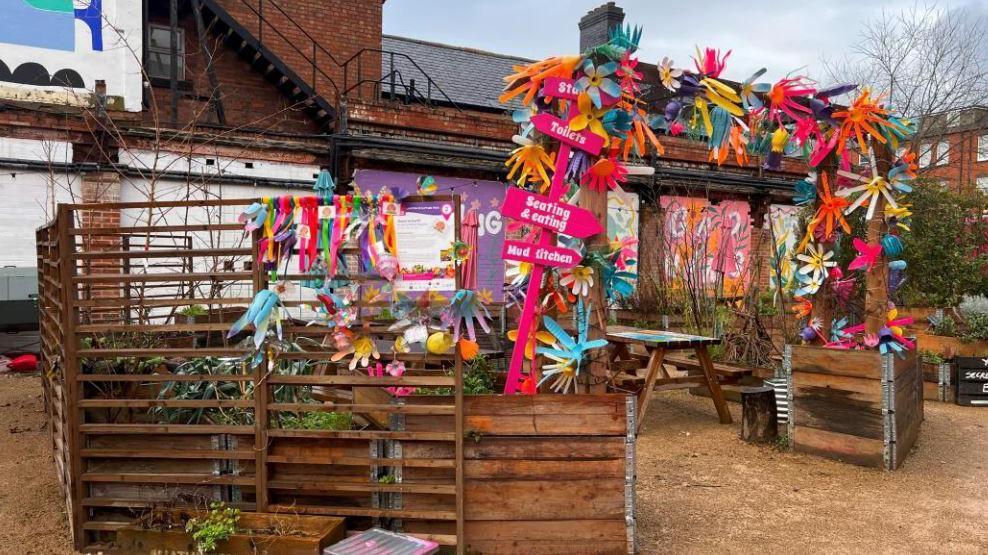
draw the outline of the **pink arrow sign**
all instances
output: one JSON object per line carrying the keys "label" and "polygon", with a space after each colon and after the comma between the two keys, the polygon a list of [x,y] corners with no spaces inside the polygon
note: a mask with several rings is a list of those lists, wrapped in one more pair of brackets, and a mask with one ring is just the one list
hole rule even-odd
{"label": "pink arrow sign", "polygon": [[539,245],[532,243],[510,240],[505,240],[502,249],[502,258],[509,260],[515,260],[545,266],[551,266],[561,268],[569,268],[578,264],[582,258],[579,252],[571,249],[547,245]]}
{"label": "pink arrow sign", "polygon": [[531,120],[537,130],[566,144],[594,155],[599,154],[604,144],[603,138],[585,129],[580,131],[573,131],[566,122],[550,114],[541,113],[532,117]]}
{"label": "pink arrow sign", "polygon": [[549,77],[544,80],[542,92],[544,96],[563,99],[574,100],[578,98],[579,92],[574,89],[575,80],[555,77]]}
{"label": "pink arrow sign", "polygon": [[594,235],[603,231],[603,227],[589,210],[561,202],[552,200],[548,197],[516,188],[509,188],[500,212],[505,216],[573,237],[584,238]]}

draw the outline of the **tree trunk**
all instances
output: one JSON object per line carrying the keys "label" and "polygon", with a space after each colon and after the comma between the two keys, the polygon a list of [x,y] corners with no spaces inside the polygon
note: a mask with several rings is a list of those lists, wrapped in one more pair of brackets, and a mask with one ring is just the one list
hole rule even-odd
{"label": "tree trunk", "polygon": [[770,443],[775,441],[778,435],[777,412],[774,388],[765,386],[744,390],[741,394],[743,412],[742,419],[742,430],[741,435],[743,440],[750,443]]}

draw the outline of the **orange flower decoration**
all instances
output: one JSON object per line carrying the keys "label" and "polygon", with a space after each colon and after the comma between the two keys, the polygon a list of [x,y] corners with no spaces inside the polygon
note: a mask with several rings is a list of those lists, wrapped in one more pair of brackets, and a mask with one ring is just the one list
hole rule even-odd
{"label": "orange flower decoration", "polygon": [[804,318],[810,316],[813,310],[813,303],[809,300],[803,297],[795,297],[794,300],[799,302],[792,309],[798,318]]}
{"label": "orange flower decoration", "polygon": [[[549,332],[541,330],[536,330],[530,336],[525,348],[525,357],[529,360],[534,360],[537,343],[540,342],[549,345],[554,345],[556,341],[555,337]],[[514,329],[507,332],[508,339],[513,342],[517,342],[518,336],[518,330]]]}
{"label": "orange flower decoration", "polygon": [[582,55],[552,57],[524,66],[513,66],[515,73],[504,78],[507,84],[504,91],[499,97],[500,103],[505,104],[520,94],[524,93],[522,104],[530,104],[541,89],[543,81],[548,77],[571,78],[576,67],[582,60]]}
{"label": "orange flower decoration", "polygon": [[884,127],[906,132],[907,130],[889,121],[890,111],[881,106],[882,97],[872,98],[869,89],[865,88],[857,98],[844,110],[833,112],[833,118],[840,121],[839,136],[837,147],[837,153],[842,152],[848,140],[855,138],[863,153],[869,153],[868,146],[864,135],[868,135],[884,145],[886,140],[879,128]]}
{"label": "orange flower decoration", "polygon": [[832,194],[826,174],[824,172],[821,176],[822,186],[819,192],[819,207],[813,219],[807,227],[807,233],[804,239],[803,244],[809,241],[818,226],[824,224],[823,240],[830,240],[835,229],[839,227],[850,235],[851,229],[844,216],[845,209],[851,204],[847,198]]}

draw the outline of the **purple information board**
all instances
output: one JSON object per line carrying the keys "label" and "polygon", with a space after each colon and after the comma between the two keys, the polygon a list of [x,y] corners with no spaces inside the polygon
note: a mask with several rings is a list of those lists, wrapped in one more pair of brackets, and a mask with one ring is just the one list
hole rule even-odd
{"label": "purple information board", "polygon": [[[478,234],[477,283],[480,290],[490,290],[496,303],[503,300],[504,264],[501,254],[504,237],[504,226],[500,210],[507,188],[502,182],[439,176],[434,176],[438,187],[436,194],[455,194],[460,196],[462,214],[473,208],[477,210],[479,223]],[[416,194],[419,174],[373,170],[357,170],[354,175],[354,180],[362,190],[379,191],[383,186],[397,193]]]}

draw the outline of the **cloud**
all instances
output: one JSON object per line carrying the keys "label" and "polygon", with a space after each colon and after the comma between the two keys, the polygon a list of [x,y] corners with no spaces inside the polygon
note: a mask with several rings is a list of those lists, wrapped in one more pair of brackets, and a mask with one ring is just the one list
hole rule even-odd
{"label": "cloud", "polygon": [[[822,59],[841,57],[858,38],[862,22],[876,18],[884,11],[897,11],[914,5],[914,0],[830,0],[826,3],[802,1],[767,1],[743,3],[725,0],[674,3],[652,0],[616,0],[626,13],[626,22],[645,28],[639,59],[653,63],[667,55],[681,66],[689,65],[695,46],[733,50],[725,77],[742,80],[761,67],[769,68],[766,78],[776,79],[791,72],[819,75],[823,73]],[[384,7],[384,29],[387,33],[531,58],[577,51],[579,36],[577,23],[586,12],[602,4],[604,0],[473,0],[388,0]],[[971,6],[984,11],[984,0],[951,3],[951,7]]]}

